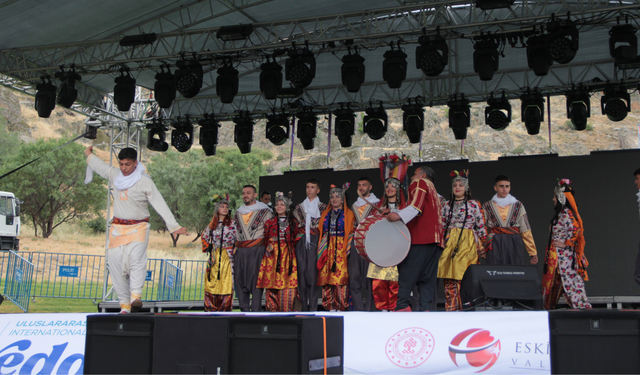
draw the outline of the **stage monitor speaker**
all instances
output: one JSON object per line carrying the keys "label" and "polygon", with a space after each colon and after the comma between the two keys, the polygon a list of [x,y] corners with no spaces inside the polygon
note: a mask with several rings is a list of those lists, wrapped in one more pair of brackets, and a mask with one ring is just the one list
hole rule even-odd
{"label": "stage monitor speaker", "polygon": [[155,338],[153,360],[153,374],[222,374],[229,373],[228,366],[228,320],[226,316],[208,315],[187,315],[157,314],[155,324]]}
{"label": "stage monitor speaker", "polygon": [[152,359],[154,335],[154,314],[126,314],[106,315],[87,315],[87,323],[84,364],[84,374],[148,374],[152,372]]}
{"label": "stage monitor speaker", "polygon": [[634,311],[602,310],[592,310],[570,311],[549,311],[551,342],[551,372],[555,374],[583,373],[598,374],[631,373],[636,374],[640,373],[640,312]]}
{"label": "stage monitor speaker", "polygon": [[461,299],[464,309],[474,308],[479,309],[504,309],[508,307],[514,309],[542,310],[542,288],[540,276],[536,266],[492,265],[471,265],[464,274],[461,285]]}
{"label": "stage monitor speaker", "polygon": [[[265,317],[255,317],[229,317],[230,341],[230,358],[229,363],[230,373],[243,374],[273,373],[294,374],[322,374],[324,363],[324,347],[323,318],[314,316],[280,317],[271,316]],[[326,317],[327,374],[343,374],[343,334],[344,330],[342,317]]]}

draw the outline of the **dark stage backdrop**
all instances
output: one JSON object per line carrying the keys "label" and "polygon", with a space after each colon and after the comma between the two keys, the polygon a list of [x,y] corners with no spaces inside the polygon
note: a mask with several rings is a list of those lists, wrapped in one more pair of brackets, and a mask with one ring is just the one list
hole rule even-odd
{"label": "dark stage backdrop", "polygon": [[[638,230],[640,223],[633,172],[640,167],[640,150],[594,152],[587,156],[561,157],[554,155],[542,155],[518,157],[504,157],[496,161],[469,163],[467,159],[413,164],[430,166],[436,173],[435,185],[439,193],[448,198],[451,191],[449,174],[451,170],[470,169],[470,185],[473,196],[482,202],[489,200],[493,195],[494,178],[500,174],[509,175],[512,185],[511,194],[524,203],[527,211],[540,259],[538,269],[542,272],[545,249],[548,241],[549,223],[553,214],[553,190],[558,178],[570,178],[575,192],[576,202],[585,226],[585,253],[590,263],[588,271],[590,279],[586,284],[588,296],[627,296],[640,294],[640,286],[635,283],[632,276],[640,235]],[[286,172],[281,176],[265,176],[260,178],[260,190],[292,192],[294,205],[305,200],[305,182],[313,177],[322,183],[320,197],[322,202],[328,203],[329,185],[341,185],[347,181],[351,183],[349,191],[351,205],[357,198],[357,179],[366,175],[373,183],[373,192],[380,198],[383,193],[383,186],[378,169],[335,171],[331,169]],[[410,168],[409,174],[413,173],[414,168]]]}

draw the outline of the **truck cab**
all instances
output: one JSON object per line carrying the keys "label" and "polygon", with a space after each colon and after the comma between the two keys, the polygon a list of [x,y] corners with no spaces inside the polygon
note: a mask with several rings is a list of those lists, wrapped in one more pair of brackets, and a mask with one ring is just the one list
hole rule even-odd
{"label": "truck cab", "polygon": [[18,237],[20,233],[20,201],[15,197],[13,193],[0,191],[0,251],[8,251],[10,250],[19,251],[19,241]]}

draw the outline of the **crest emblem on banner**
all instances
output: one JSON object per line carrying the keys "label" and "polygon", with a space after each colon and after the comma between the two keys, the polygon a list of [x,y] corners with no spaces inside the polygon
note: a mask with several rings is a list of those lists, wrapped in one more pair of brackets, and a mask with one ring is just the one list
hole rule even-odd
{"label": "crest emblem on banner", "polygon": [[403,368],[413,368],[422,365],[432,354],[435,342],[432,334],[423,328],[412,327],[401,330],[392,336],[387,342],[385,346],[385,351],[389,360],[396,365]]}
{"label": "crest emblem on banner", "polygon": [[478,370],[474,372],[481,372],[490,368],[497,360],[500,354],[501,348],[500,340],[493,337],[488,330],[480,329],[476,328],[463,331],[454,337],[449,346],[449,353],[452,360],[457,367],[462,367],[466,364]]}

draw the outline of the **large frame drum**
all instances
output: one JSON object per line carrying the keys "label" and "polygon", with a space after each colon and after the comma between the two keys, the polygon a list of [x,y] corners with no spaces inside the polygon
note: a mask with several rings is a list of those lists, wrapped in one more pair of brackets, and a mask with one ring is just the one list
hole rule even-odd
{"label": "large frame drum", "polygon": [[404,260],[409,251],[411,243],[411,237],[408,229],[404,223],[400,221],[389,222],[385,216],[374,216],[369,216],[369,217],[361,222],[355,230],[354,239],[356,249],[363,258],[381,267],[388,267],[395,266]]}

